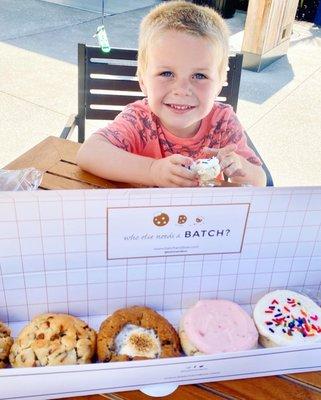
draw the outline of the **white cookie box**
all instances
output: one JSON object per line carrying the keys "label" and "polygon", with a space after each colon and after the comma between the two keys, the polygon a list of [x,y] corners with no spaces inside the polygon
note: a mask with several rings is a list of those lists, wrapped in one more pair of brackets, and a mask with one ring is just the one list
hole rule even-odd
{"label": "white cookie box", "polygon": [[[119,308],[136,304],[145,304],[161,312],[177,326],[182,311],[201,298],[223,298],[235,301],[251,312],[252,306],[266,292],[281,288],[296,290],[317,298],[320,294],[321,274],[321,187],[298,187],[294,188],[227,188],[106,190],[74,191],[46,191],[20,193],[4,192],[0,193],[0,320],[9,324],[15,334],[35,315],[45,312],[66,312],[80,317],[97,329],[104,316]],[[185,384],[219,380],[321,370],[321,344],[312,346],[266,349],[256,349],[251,351],[207,356],[144,361],[38,368],[11,368],[0,370],[0,399],[47,399],[134,389],[159,383],[174,384]],[[249,205],[240,250],[235,252],[237,239],[226,246],[232,250],[223,254],[215,251],[203,241],[203,254],[194,254],[191,248],[183,255],[151,257],[151,245],[147,244],[149,257],[107,259],[108,237],[116,230],[106,223],[106,209],[113,207],[133,207],[132,218],[127,219],[125,229],[135,232],[147,222],[142,220],[137,226],[136,210],[180,210],[189,217],[198,206],[218,210],[217,205]],[[176,238],[170,238],[170,245],[183,248]],[[124,255],[128,254],[126,244],[119,243]],[[171,232],[182,228],[175,226]],[[188,248],[191,242],[186,239]]]}

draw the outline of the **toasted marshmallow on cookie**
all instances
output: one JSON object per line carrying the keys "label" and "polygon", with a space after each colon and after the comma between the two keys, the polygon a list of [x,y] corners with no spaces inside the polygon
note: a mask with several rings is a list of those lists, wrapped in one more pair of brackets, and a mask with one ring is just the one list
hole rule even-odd
{"label": "toasted marshmallow on cookie", "polygon": [[292,345],[311,344],[321,341],[321,308],[312,300],[306,296],[289,290],[277,290],[267,294],[261,298],[255,306],[253,315],[254,321],[260,334],[259,339],[260,344],[265,347],[286,346]]}
{"label": "toasted marshmallow on cookie", "polygon": [[141,306],[134,306],[117,310],[103,321],[98,332],[97,349],[98,360],[103,362],[114,361],[128,361],[142,359],[176,357],[180,355],[180,347],[179,338],[174,328],[165,318],[149,307]]}
{"label": "toasted marshmallow on cookie", "polygon": [[126,324],[120,332],[115,339],[116,352],[121,355],[126,355],[130,357],[158,358],[161,352],[161,344],[159,339],[156,335],[153,329],[148,329],[131,324]]}
{"label": "toasted marshmallow on cookie", "polygon": [[218,158],[214,157],[210,158],[204,159],[199,159],[193,162],[194,163],[190,166],[190,170],[197,173],[199,178],[199,182],[200,186],[214,186],[214,179],[220,174],[221,170]]}

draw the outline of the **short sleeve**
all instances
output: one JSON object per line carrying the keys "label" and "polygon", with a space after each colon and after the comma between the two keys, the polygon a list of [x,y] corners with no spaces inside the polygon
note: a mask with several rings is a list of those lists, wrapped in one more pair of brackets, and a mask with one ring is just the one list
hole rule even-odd
{"label": "short sleeve", "polygon": [[226,124],[226,129],[222,134],[221,143],[220,147],[224,147],[229,144],[235,143],[237,146],[236,154],[237,153],[251,163],[260,166],[262,165],[262,161],[260,159],[249,145],[247,141],[247,137],[245,132],[232,107],[227,107],[229,108],[225,110],[229,113]]}
{"label": "short sleeve", "polygon": [[138,101],[127,106],[110,124],[105,127],[100,129],[94,133],[101,136],[117,147],[129,152],[136,154],[141,154],[148,140],[148,133],[151,128],[151,122],[150,113],[144,101]]}

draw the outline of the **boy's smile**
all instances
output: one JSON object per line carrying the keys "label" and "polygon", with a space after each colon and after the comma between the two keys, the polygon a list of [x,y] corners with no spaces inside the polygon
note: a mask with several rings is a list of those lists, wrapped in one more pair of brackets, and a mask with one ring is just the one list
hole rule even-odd
{"label": "boy's smile", "polygon": [[171,109],[171,111],[175,112],[176,113],[183,113],[195,108],[195,106],[186,105],[178,104],[164,103],[165,105]]}
{"label": "boy's smile", "polygon": [[140,81],[142,89],[147,96],[149,105],[154,114],[158,116],[163,126],[173,134],[179,137],[191,137],[195,135],[199,128],[202,119],[211,111],[215,99],[221,88],[221,84],[217,67],[220,60],[215,47],[208,39],[177,31],[167,31],[160,34],[148,48],[147,68]]}

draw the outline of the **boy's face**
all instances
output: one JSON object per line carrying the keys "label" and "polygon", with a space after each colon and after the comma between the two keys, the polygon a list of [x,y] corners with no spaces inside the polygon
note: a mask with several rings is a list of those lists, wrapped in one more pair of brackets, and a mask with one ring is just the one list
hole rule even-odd
{"label": "boy's face", "polygon": [[148,53],[147,68],[140,81],[141,88],[148,98],[148,102],[152,112],[156,114],[165,128],[178,137],[192,137],[198,131],[201,121],[211,110],[222,85],[217,68],[219,61],[214,45],[207,39],[176,31],[167,31],[162,33],[150,44]]}

